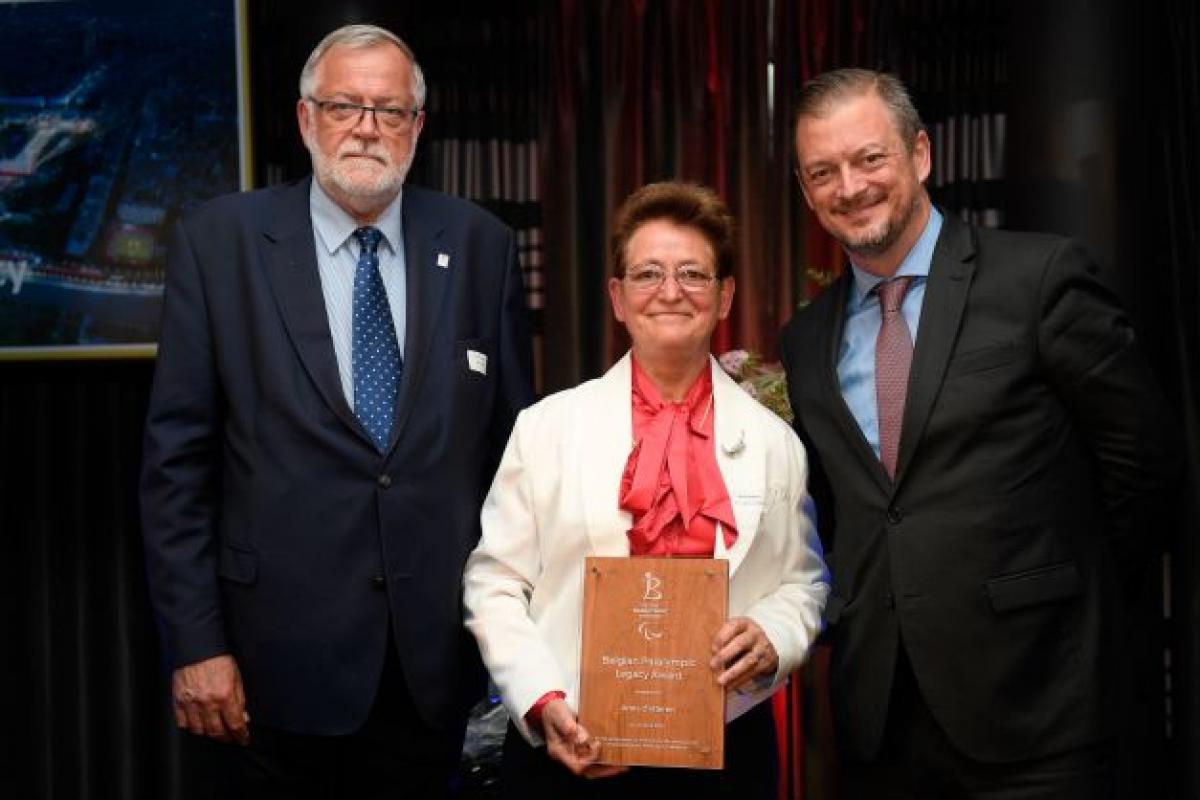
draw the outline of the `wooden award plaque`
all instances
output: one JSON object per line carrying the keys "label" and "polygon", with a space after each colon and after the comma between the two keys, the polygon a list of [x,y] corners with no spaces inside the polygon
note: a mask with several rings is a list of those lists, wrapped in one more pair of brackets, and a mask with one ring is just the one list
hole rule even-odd
{"label": "wooden award plaque", "polygon": [[709,665],[713,638],[727,617],[728,561],[714,559],[590,557],[585,562],[580,711],[580,721],[602,744],[600,760],[607,764],[718,769],[724,766],[725,693]]}

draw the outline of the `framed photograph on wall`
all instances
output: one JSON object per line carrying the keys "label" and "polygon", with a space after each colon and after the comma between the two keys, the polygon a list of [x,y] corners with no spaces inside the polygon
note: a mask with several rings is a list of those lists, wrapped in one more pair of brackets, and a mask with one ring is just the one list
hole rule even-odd
{"label": "framed photograph on wall", "polygon": [[193,206],[215,196],[249,186],[245,0],[0,0],[0,359],[153,356],[163,293],[166,245],[174,220]]}

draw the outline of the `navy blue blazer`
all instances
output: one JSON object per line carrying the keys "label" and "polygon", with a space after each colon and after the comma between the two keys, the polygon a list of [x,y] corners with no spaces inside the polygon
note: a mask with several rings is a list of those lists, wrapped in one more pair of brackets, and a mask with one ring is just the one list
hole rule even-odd
{"label": "navy blue blazer", "polygon": [[347,404],[342,391],[318,274],[307,179],[292,185],[217,198],[177,223],[170,248],[157,366],[146,425],[141,496],[150,588],[173,668],[226,652],[235,655],[244,680],[248,711],[255,722],[296,732],[331,735],[352,732],[366,719],[378,684],[391,625],[404,674],[420,713],[434,726],[457,726],[484,686],[476,646],[462,627],[461,578],[464,562],[479,538],[479,511],[517,412],[531,401],[531,357],[521,277],[513,232],[476,205],[406,185],[403,208],[408,304],[404,369],[390,448],[381,456]]}
{"label": "navy blue blazer", "polygon": [[927,705],[947,735],[963,751],[981,762],[1014,761],[1079,747],[1112,734],[1121,643],[1117,634],[1118,570],[1135,570],[1126,557],[1147,544],[1149,511],[1173,475],[1175,456],[1165,405],[1138,349],[1128,318],[1097,278],[1097,267],[1077,245],[1061,238],[974,228],[948,214],[934,252],[913,357],[895,480],[890,481],[841,396],[836,368],[851,277],[849,272],[784,328],[782,351],[798,433],[809,449],[820,528],[834,582],[826,613],[833,650],[832,687],[840,747],[860,760],[877,754],[885,727],[897,654],[903,648]]}

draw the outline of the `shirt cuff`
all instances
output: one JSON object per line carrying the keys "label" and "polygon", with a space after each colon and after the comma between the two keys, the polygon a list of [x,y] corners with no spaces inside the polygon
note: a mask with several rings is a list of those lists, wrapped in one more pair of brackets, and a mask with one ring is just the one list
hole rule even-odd
{"label": "shirt cuff", "polygon": [[525,722],[531,729],[541,734],[543,730],[542,721],[542,716],[545,706],[551,701],[556,699],[565,700],[566,696],[565,692],[556,690],[545,693],[539,698],[524,715]]}

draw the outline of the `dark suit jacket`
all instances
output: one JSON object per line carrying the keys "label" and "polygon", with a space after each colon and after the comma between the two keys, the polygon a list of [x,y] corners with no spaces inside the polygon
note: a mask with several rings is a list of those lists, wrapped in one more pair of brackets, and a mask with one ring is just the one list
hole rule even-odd
{"label": "dark suit jacket", "polygon": [[[150,584],[172,667],[231,652],[242,671],[251,720],[287,730],[318,734],[348,733],[364,722],[379,683],[390,621],[404,674],[421,715],[438,727],[458,725],[484,686],[477,651],[462,626],[460,572],[479,535],[479,509],[517,412],[530,401],[530,350],[514,235],[494,217],[468,203],[406,185],[403,200],[408,305],[403,375],[390,449],[381,457],[351,411],[342,391],[318,274],[309,205],[309,179],[290,186],[222,197],[203,206],[177,224],[170,250],[159,356],[146,427],[142,505]],[[487,354],[486,375],[468,368],[467,350]]]}
{"label": "dark suit jacket", "polygon": [[786,326],[781,345],[798,432],[813,453],[820,522],[833,578],[833,590],[826,613],[833,647],[832,683],[839,740],[843,751],[858,759],[873,758],[881,742],[898,648],[904,648],[930,711],[956,745],[977,760],[1010,761],[1078,746],[1111,733],[1113,661],[1123,658],[1111,626],[1116,585],[1114,553],[1137,550],[1146,503],[1170,472],[1167,419],[1126,317],[1096,278],[1097,269],[1078,246],[1057,237],[974,229],[947,214],[931,265],[915,347],[894,484],[887,477],[842,398],[835,372],[851,271]]}

